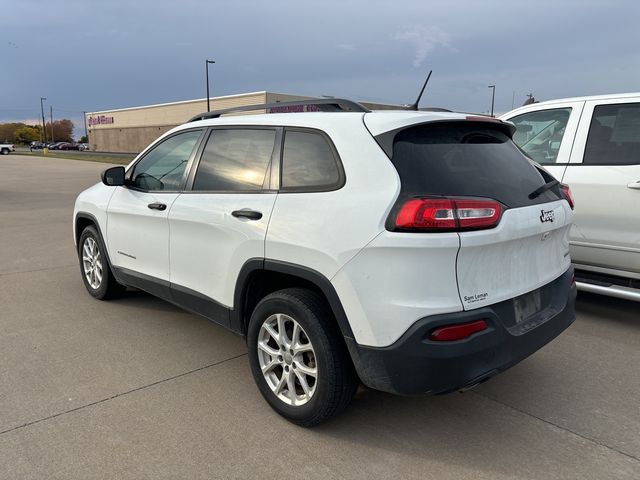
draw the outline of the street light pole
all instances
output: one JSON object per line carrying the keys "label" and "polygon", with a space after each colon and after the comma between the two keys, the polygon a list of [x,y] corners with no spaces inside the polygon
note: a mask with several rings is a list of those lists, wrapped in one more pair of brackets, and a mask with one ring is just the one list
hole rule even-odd
{"label": "street light pole", "polygon": [[215,61],[206,59],[205,63],[206,75],[206,85],[207,105],[207,112],[211,111],[210,110],[210,103],[209,82],[209,64],[211,64],[215,63]]}
{"label": "street light pole", "polygon": [[50,118],[51,136],[51,141],[54,142],[55,142],[54,135],[53,118],[53,114],[52,107],[50,104]]}
{"label": "street light pole", "polygon": [[495,91],[495,85],[491,85],[487,87],[492,89],[492,93],[491,112],[491,117],[495,116],[494,115],[494,109]]}
{"label": "street light pole", "polygon": [[41,97],[40,99],[41,105],[42,123],[44,139],[45,143],[47,142],[47,137],[45,124],[44,113],[43,105],[43,101],[46,100],[46,97]]}

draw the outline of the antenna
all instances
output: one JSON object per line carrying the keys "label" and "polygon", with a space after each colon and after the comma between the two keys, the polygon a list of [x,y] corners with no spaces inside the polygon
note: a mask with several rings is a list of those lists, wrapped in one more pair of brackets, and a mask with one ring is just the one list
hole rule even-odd
{"label": "antenna", "polygon": [[411,105],[410,105],[408,109],[417,111],[419,102],[423,94],[432,73],[431,69],[415,102]]}

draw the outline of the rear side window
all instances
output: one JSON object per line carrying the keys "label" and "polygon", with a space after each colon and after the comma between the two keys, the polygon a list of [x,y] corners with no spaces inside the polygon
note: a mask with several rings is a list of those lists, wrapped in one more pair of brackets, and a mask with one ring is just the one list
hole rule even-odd
{"label": "rear side window", "polygon": [[521,207],[560,199],[560,192],[556,189],[546,191],[534,199],[529,199],[529,194],[547,182],[542,175],[518,149],[506,134],[494,127],[470,122],[449,122],[440,124],[422,125],[405,129],[397,134],[394,141],[392,161],[400,175],[403,197],[432,195],[441,196],[462,196],[492,198],[509,207]]}
{"label": "rear side window", "polygon": [[588,135],[583,162],[585,164],[617,165],[634,164],[640,164],[640,103],[631,104],[601,105],[595,107]]}
{"label": "rear side window", "polygon": [[262,190],[268,180],[276,133],[275,130],[261,129],[217,129],[212,131],[203,152],[195,177],[192,189],[202,191],[251,191]]}
{"label": "rear side window", "polygon": [[514,117],[509,120],[516,125],[517,130],[513,137],[513,142],[521,148],[527,155],[540,164],[551,164],[556,163],[560,147],[571,112],[571,108],[561,108],[530,112]]}
{"label": "rear side window", "polygon": [[311,191],[321,191],[340,187],[342,177],[337,158],[331,145],[326,137],[318,132],[287,130],[285,133],[282,166],[282,190]]}

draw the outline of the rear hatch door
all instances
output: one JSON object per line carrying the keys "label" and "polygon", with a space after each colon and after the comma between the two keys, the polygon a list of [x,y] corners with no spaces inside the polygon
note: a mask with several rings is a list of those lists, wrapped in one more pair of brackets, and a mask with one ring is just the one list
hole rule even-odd
{"label": "rear hatch door", "polygon": [[[509,125],[481,120],[453,121],[449,120],[412,126],[394,133],[392,159],[403,183],[398,205],[412,198],[437,197],[457,199],[493,199],[501,205],[501,216],[497,225],[481,227],[457,228],[460,239],[460,247],[456,263],[459,293],[465,311],[519,296],[545,285],[561,275],[569,268],[568,232],[572,216],[570,208],[554,178],[530,160],[511,142]],[[526,308],[540,308],[539,304]]]}

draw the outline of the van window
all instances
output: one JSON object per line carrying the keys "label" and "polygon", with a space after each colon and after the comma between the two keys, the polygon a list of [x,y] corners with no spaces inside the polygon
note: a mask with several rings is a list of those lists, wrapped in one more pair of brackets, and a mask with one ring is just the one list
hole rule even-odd
{"label": "van window", "polygon": [[571,112],[571,108],[562,108],[537,111],[527,113],[514,117],[508,120],[516,125],[517,130],[513,137],[513,141],[531,158],[541,164],[551,164],[556,163],[560,147]]}
{"label": "van window", "polygon": [[640,164],[640,103],[628,103],[613,105],[599,105],[595,107],[588,134],[583,161],[584,164],[617,165]]}

